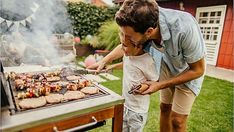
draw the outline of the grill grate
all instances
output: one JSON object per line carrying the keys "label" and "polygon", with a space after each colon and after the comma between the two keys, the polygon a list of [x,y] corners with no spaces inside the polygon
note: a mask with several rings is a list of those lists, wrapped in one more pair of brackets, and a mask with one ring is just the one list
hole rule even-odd
{"label": "grill grate", "polygon": [[[53,104],[47,104],[44,106],[36,108],[30,109],[21,109],[18,104],[19,104],[20,100],[21,99],[18,99],[17,95],[18,91],[17,93],[13,80],[9,79],[7,80],[9,84],[12,97],[12,101],[14,105],[14,106],[15,107],[10,110],[11,114],[11,115],[25,112],[33,111],[41,109],[45,109],[45,108],[57,106],[66,104],[76,102],[85,101],[90,99],[97,98],[105,96],[110,95],[109,93],[96,84],[92,83],[93,85],[94,86],[98,88],[99,90],[99,92],[95,94],[90,95],[86,94],[84,98],[76,100],[67,101],[63,101],[59,103]],[[86,79],[81,76],[79,76],[83,79],[88,80]],[[66,88],[62,88],[61,90],[66,90]]]}

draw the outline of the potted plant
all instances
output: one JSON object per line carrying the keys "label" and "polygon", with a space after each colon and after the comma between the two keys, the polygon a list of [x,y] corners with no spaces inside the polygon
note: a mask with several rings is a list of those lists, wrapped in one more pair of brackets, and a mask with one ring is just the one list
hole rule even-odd
{"label": "potted plant", "polygon": [[87,36],[79,42],[77,40],[79,39],[75,38],[75,46],[76,54],[78,57],[87,56],[94,53],[94,49],[90,44],[91,38],[88,36]]}

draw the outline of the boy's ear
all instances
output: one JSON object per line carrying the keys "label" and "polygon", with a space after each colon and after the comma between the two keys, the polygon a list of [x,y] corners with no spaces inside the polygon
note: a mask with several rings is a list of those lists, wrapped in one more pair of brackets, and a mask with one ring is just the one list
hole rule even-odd
{"label": "boy's ear", "polygon": [[150,36],[152,36],[150,35],[154,32],[154,28],[150,27],[146,30],[146,32],[145,33],[147,37]]}
{"label": "boy's ear", "polygon": [[144,48],[143,47],[143,45],[142,44],[138,44],[136,47],[140,49]]}

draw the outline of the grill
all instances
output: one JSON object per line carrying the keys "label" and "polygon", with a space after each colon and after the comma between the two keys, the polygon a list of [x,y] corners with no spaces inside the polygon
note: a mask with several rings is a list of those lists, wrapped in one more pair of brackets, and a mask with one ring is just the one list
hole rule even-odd
{"label": "grill", "polygon": [[[20,108],[19,104],[20,100],[19,98],[18,100],[17,94],[20,93],[15,90],[16,89],[14,84],[13,80],[8,79],[7,81],[10,87],[10,89],[9,87],[12,96],[13,104],[14,105],[12,109],[11,107],[11,114],[16,114],[22,112],[33,111],[39,109],[44,109],[44,108],[56,106],[65,104],[66,103],[71,103],[79,101],[84,101],[90,99],[92,99],[104,96],[109,95],[109,93],[100,87],[97,83],[96,83],[91,84],[99,89],[99,92],[98,93],[89,95],[90,94],[86,94],[85,97],[77,100],[67,101],[61,101],[60,103],[52,104],[48,104],[48,103],[44,106],[38,108],[30,109],[24,109]],[[64,94],[67,90],[64,86],[61,90],[61,92],[53,92],[55,93],[59,93]],[[83,79],[86,79],[80,75],[76,75],[79,76]],[[40,73],[44,73],[42,72],[37,72]]]}
{"label": "grill", "polygon": [[[2,121],[2,125],[0,130],[7,131],[60,131],[64,131],[68,129],[68,131],[82,131],[95,128],[104,124],[106,119],[112,118],[112,131],[122,131],[122,121],[123,105],[124,99],[107,88],[95,82],[92,82],[92,85],[98,88],[99,92],[95,94],[91,95],[86,94],[84,98],[76,100],[68,101],[63,101],[59,103],[55,104],[47,104],[41,107],[32,109],[23,109],[18,105],[20,100],[17,97],[18,92],[14,89],[16,89],[15,83],[11,79],[7,79],[3,86],[6,90],[7,97],[7,101],[9,101],[9,106],[7,110],[2,110],[3,117],[1,121]],[[14,67],[10,68],[6,68],[7,72],[12,71],[20,71],[20,68],[25,69],[21,67]],[[63,94],[67,89],[63,87],[61,90]],[[75,74],[83,79],[86,79],[81,75]],[[38,71],[32,73],[40,73],[46,71]]]}

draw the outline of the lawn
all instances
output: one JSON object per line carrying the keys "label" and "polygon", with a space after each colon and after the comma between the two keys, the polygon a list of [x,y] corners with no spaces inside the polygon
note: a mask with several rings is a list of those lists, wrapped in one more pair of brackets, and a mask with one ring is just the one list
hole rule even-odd
{"label": "lawn", "polygon": [[[191,132],[233,132],[233,89],[234,83],[226,81],[213,78],[206,76],[204,81],[200,95],[197,98],[193,106],[190,117],[189,118],[187,131]],[[147,123],[145,127],[144,132],[159,132],[159,93],[151,94],[151,101]],[[116,81],[110,81],[101,84],[109,88],[117,93],[121,95],[121,87],[122,83],[121,80]],[[92,132],[111,132],[111,120],[107,120],[107,124],[105,126],[92,130]],[[113,74],[119,77],[122,77],[122,70],[115,70]]]}

